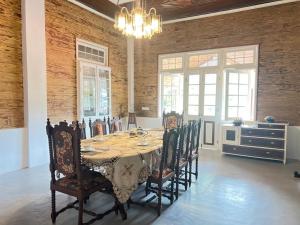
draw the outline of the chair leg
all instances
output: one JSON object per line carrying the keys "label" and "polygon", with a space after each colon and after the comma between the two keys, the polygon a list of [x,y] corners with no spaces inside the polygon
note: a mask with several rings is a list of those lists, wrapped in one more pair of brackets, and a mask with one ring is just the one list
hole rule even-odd
{"label": "chair leg", "polygon": [[175,179],[176,184],[176,188],[175,193],[176,191],[175,196],[177,201],[179,194],[179,167],[176,172],[176,181]]}
{"label": "chair leg", "polygon": [[52,207],[52,211],[51,215],[52,223],[55,223],[56,221],[56,201],[55,190],[51,190],[51,199]]}
{"label": "chair leg", "polygon": [[196,164],[195,173],[196,181],[198,177],[198,156],[196,159]]}
{"label": "chair leg", "polygon": [[192,160],[190,160],[189,163],[189,188],[191,186],[192,178]]}
{"label": "chair leg", "polygon": [[162,192],[162,184],[160,181],[160,184],[158,186],[158,191],[157,196],[158,194],[158,198],[157,213],[159,217],[161,213],[162,202],[161,204]]}
{"label": "chair leg", "polygon": [[78,214],[79,212],[78,217],[78,225],[82,225],[83,223],[83,209],[84,199],[80,198],[79,201],[79,208],[78,212],[79,210]]}
{"label": "chair leg", "polygon": [[147,180],[145,190],[145,195],[148,196],[149,194],[149,188],[151,184],[149,180]]}
{"label": "chair leg", "polygon": [[171,194],[170,199],[171,197],[170,202],[172,204],[173,204],[174,198],[174,182],[175,178],[173,177],[171,180]]}
{"label": "chair leg", "polygon": [[185,191],[187,191],[188,185],[188,164],[186,164],[185,169],[185,176],[184,183],[185,181],[184,187],[185,185]]}

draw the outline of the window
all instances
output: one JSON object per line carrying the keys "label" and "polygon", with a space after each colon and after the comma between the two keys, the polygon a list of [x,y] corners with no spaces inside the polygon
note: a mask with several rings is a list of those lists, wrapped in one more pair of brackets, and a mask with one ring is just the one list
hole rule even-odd
{"label": "window", "polygon": [[256,94],[256,79],[258,51],[258,46],[242,46],[238,47],[190,52],[163,55],[159,56],[159,74],[161,78],[160,114],[164,110],[182,112],[183,109],[187,119],[196,119],[200,117],[217,122],[223,120],[231,120],[240,117],[244,120],[255,120]]}
{"label": "window", "polygon": [[174,111],[182,113],[183,111],[183,83],[184,85],[183,78],[183,74],[181,73],[164,73],[161,75],[162,81],[162,111],[164,111],[169,112]]}
{"label": "window", "polygon": [[254,72],[250,70],[231,70],[227,72],[227,86],[226,84],[227,94],[226,99],[227,105],[226,114],[227,114],[226,118],[229,119],[241,118],[245,120],[254,120],[253,109],[253,95],[255,82],[253,80]]}
{"label": "window", "polygon": [[[78,74],[79,78],[78,87],[78,96],[80,96],[78,99],[78,114],[80,115],[80,119],[85,118],[98,118],[102,116],[106,116],[110,115],[111,109],[111,83],[110,68],[106,66],[107,60],[107,50],[105,47],[99,47],[97,50],[97,45],[89,43],[86,44],[81,40],[77,42],[77,48]],[[96,58],[92,55],[99,54]],[[94,46],[94,48],[90,48],[90,46]],[[91,55],[87,57],[88,54],[92,54]],[[104,52],[103,49],[106,49]]]}
{"label": "window", "polygon": [[189,66],[190,68],[207,67],[217,66],[218,64],[218,54],[201,54],[199,55],[195,55],[189,56]]}
{"label": "window", "polygon": [[205,77],[204,96],[204,111],[203,115],[206,116],[215,116],[216,106],[216,94],[217,78],[217,74],[213,73],[206,73],[204,79]]}
{"label": "window", "polygon": [[245,50],[243,51],[234,51],[226,53],[226,65],[230,65],[245,64],[253,64],[254,62],[254,50]]}
{"label": "window", "polygon": [[180,69],[183,67],[182,57],[175,57],[171,58],[166,58],[162,60],[162,68],[163,70]]}

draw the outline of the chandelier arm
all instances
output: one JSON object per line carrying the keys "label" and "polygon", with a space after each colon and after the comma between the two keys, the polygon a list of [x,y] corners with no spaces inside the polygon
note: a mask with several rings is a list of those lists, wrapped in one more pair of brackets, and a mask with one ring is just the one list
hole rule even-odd
{"label": "chandelier arm", "polygon": [[152,9],[151,7],[148,14],[151,15],[151,12],[156,15],[157,12],[156,9],[152,7]]}
{"label": "chandelier arm", "polygon": [[123,13],[124,10],[127,14],[130,14],[127,8],[128,7],[122,7],[121,9],[121,13]]}

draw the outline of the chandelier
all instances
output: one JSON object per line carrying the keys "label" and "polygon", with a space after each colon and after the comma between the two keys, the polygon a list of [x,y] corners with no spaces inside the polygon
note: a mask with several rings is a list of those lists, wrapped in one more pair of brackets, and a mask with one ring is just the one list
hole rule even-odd
{"label": "chandelier", "polygon": [[144,38],[151,39],[154,34],[162,33],[162,23],[161,16],[156,14],[156,8],[151,8],[147,14],[146,7],[146,0],[135,0],[132,10],[130,12],[126,7],[122,7],[119,12],[116,13],[115,18],[115,23],[114,27],[120,31],[125,35],[129,37],[134,37],[138,39]]}

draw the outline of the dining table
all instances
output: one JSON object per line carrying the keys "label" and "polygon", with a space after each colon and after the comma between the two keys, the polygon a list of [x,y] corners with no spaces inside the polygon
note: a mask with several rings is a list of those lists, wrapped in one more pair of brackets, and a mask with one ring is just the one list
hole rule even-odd
{"label": "dining table", "polygon": [[114,192],[120,203],[126,203],[132,194],[138,187],[142,183],[146,181],[152,171],[159,170],[160,156],[163,143],[163,129],[144,129],[139,135],[128,131],[117,132],[112,134],[95,136],[95,137],[81,141],[81,150],[83,163],[88,166],[99,172],[109,180],[112,184]]}

